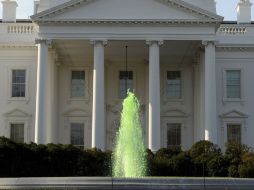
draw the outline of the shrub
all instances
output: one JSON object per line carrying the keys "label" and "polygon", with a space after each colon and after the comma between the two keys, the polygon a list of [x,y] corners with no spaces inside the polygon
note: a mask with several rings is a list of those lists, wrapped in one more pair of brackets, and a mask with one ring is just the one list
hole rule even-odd
{"label": "shrub", "polygon": [[156,153],[153,157],[150,166],[152,165],[151,172],[152,170],[151,175],[156,176],[193,176],[193,166],[189,152],[184,152],[179,149],[163,148],[156,152]]}
{"label": "shrub", "polygon": [[151,166],[150,171],[150,175],[155,176],[176,176],[175,170],[174,167],[174,162],[170,161],[173,157],[178,155],[181,151],[180,149],[175,149],[163,148],[159,150],[151,157],[152,155],[150,152],[150,159],[152,158],[152,160],[148,161],[148,165],[150,165]]}
{"label": "shrub", "polygon": [[242,164],[240,164],[238,170],[239,168],[239,176],[243,178],[254,178],[254,153],[252,152],[248,152],[250,153],[245,153],[242,157]]}
{"label": "shrub", "polygon": [[[190,150],[190,155],[195,166],[194,171],[194,176],[204,176],[202,175],[210,176],[214,176],[216,172],[217,174],[216,168],[220,168],[220,163],[223,159],[222,158],[222,153],[219,147],[216,145],[208,141],[199,141],[192,146]],[[222,172],[217,172],[220,173]]]}
{"label": "shrub", "polygon": [[208,176],[217,177],[227,177],[228,175],[228,163],[223,155],[218,155],[208,161],[207,166],[207,170]]}
{"label": "shrub", "polygon": [[57,176],[61,177],[66,176],[106,176],[110,175],[111,169],[111,152],[103,152],[99,150],[95,149],[89,150],[81,150],[73,146],[69,145],[54,144],[42,145],[37,145],[33,143],[29,144],[22,144],[16,143],[4,137],[0,139],[0,177],[53,177]]}
{"label": "shrub", "polygon": [[19,168],[24,164],[22,164],[23,158],[22,149],[22,145],[20,144],[15,143],[4,137],[0,139],[0,177],[14,177],[19,176],[21,172],[20,172]]}
{"label": "shrub", "polygon": [[226,146],[225,156],[226,160],[227,161],[229,166],[228,171],[229,178],[230,177],[239,177],[239,171],[238,169],[240,164],[242,164],[242,156],[250,151],[250,150],[248,146],[237,143],[227,143]]}
{"label": "shrub", "polygon": [[[0,140],[0,177],[43,177],[86,176],[111,176],[112,172],[111,159],[112,151],[103,152],[98,149],[92,149],[82,150],[70,145],[54,144],[42,145],[38,145],[34,143],[28,144],[16,143],[6,138],[2,137]],[[254,177],[254,152],[249,149],[246,145],[234,144],[228,144],[224,156],[216,144],[206,141],[201,141],[194,144],[189,151],[182,151],[179,149],[170,149],[164,148],[154,153],[147,149],[147,155],[148,175],[155,176],[203,176],[204,173],[206,176],[231,177]]]}
{"label": "shrub", "polygon": [[181,151],[179,148],[162,148],[156,152],[155,156],[157,157],[170,158],[179,154]]}
{"label": "shrub", "polygon": [[233,178],[239,177],[238,166],[234,165],[230,165],[228,169],[228,176],[231,177],[235,177]]}
{"label": "shrub", "polygon": [[148,167],[147,171],[147,175],[150,176],[154,176],[155,174],[155,165],[153,161],[154,160],[154,156],[153,152],[149,149],[146,150],[147,164],[147,169]]}
{"label": "shrub", "polygon": [[207,163],[216,156],[220,156],[222,154],[220,148],[216,145],[208,141],[199,141],[192,146],[190,150],[190,155],[195,163]]}
{"label": "shrub", "polygon": [[173,171],[174,176],[193,176],[193,172],[194,164],[192,162],[191,158],[189,154],[189,152],[181,152],[177,155],[173,156],[170,160],[171,167]]}
{"label": "shrub", "polygon": [[153,176],[170,176],[174,175],[173,170],[170,164],[170,159],[168,158],[163,157],[155,156],[153,160],[153,167],[154,165],[152,173]]}

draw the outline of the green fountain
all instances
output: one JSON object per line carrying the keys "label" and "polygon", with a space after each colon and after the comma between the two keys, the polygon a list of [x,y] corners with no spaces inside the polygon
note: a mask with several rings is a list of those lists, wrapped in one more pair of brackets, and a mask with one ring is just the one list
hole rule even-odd
{"label": "green fountain", "polygon": [[121,114],[121,118],[120,127],[116,137],[116,141],[115,150],[113,154],[113,176],[116,177],[134,178],[147,176],[146,175],[147,166],[146,161],[146,149],[144,143],[143,133],[142,129],[139,115],[140,111],[140,105],[138,100],[133,93],[128,91],[127,97],[123,102],[123,109]]}

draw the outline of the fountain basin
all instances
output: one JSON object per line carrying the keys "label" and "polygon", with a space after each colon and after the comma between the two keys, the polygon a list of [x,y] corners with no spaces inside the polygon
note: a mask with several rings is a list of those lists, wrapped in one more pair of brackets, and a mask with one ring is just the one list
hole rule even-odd
{"label": "fountain basin", "polygon": [[222,178],[208,178],[205,180],[206,188],[204,185],[204,178],[179,178],[155,177],[139,178],[125,179],[121,178],[99,177],[68,177],[60,178],[57,177],[53,178],[0,178],[0,189],[48,189],[62,189],[75,190],[79,189],[90,190],[110,190],[114,189],[121,190],[167,190],[182,190],[180,189],[189,190],[204,190],[202,189],[211,190],[254,190],[254,179],[244,179]]}

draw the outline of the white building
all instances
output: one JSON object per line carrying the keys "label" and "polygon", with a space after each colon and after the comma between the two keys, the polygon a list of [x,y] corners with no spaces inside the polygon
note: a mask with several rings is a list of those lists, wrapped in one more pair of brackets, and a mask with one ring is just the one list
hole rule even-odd
{"label": "white building", "polygon": [[[251,22],[251,0],[240,0],[237,6],[237,22],[224,22],[222,17],[217,15],[214,0],[42,0],[34,2],[34,14],[30,20],[16,20],[16,9],[17,5],[16,1],[4,0],[3,5],[3,18],[0,24],[0,136],[5,136],[17,141],[32,142],[45,144],[50,142],[67,144],[71,143],[77,146],[88,148],[95,147],[103,149],[111,149],[119,123],[122,100],[125,95],[126,77],[128,88],[134,89],[141,103],[141,114],[146,144],[151,150],[155,151],[162,147],[180,146],[184,149],[190,148],[193,143],[203,139],[212,141],[223,148],[227,141],[237,141],[254,147],[254,73],[254,26]],[[126,46],[128,46],[128,63],[126,72]]]}

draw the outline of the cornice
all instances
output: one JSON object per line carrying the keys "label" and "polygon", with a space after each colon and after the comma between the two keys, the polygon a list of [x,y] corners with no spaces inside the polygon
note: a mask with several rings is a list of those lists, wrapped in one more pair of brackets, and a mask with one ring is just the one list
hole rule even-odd
{"label": "cornice", "polygon": [[249,117],[248,115],[240,111],[236,110],[231,110],[231,111],[224,113],[218,116],[222,119],[233,118],[244,118],[244,119]]}
{"label": "cornice", "polygon": [[214,20],[185,20],[181,19],[163,20],[119,20],[108,20],[104,19],[100,20],[84,20],[86,19],[78,20],[67,20],[47,19],[42,19],[44,20],[39,20],[35,22],[38,24],[75,24],[94,25],[191,25],[189,26],[198,25],[219,25],[220,23],[220,21]]}
{"label": "cornice", "polygon": [[0,44],[0,48],[3,49],[14,49],[12,48],[21,49],[26,49],[37,48],[36,45],[37,44],[20,44],[16,43],[18,44]]}
{"label": "cornice", "polygon": [[32,114],[30,114],[26,112],[19,109],[15,109],[13,110],[8,112],[4,114],[2,114],[6,117],[32,117]]}
{"label": "cornice", "polygon": [[161,115],[162,117],[166,117],[181,118],[185,118],[190,117],[188,116],[190,115],[185,112],[179,109],[169,109],[162,111]]}
{"label": "cornice", "polygon": [[66,111],[62,114],[64,117],[89,117],[91,114],[86,110],[78,108],[72,108],[74,109],[70,109]]}
{"label": "cornice", "polygon": [[243,52],[250,52],[254,51],[254,45],[237,44],[236,44],[220,44],[216,45],[216,50],[219,51],[228,51],[237,52],[235,51],[240,52],[238,51]]}

